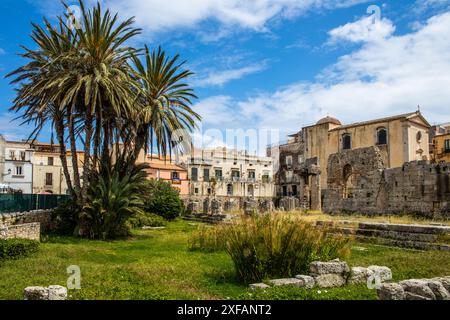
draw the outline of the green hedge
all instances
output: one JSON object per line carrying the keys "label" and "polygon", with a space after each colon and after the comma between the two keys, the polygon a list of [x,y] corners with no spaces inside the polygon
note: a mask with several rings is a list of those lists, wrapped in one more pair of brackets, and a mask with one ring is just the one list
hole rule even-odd
{"label": "green hedge", "polygon": [[25,257],[29,255],[38,251],[40,243],[38,241],[25,239],[13,239],[1,240],[0,238],[0,260],[13,259],[18,259],[22,257]]}

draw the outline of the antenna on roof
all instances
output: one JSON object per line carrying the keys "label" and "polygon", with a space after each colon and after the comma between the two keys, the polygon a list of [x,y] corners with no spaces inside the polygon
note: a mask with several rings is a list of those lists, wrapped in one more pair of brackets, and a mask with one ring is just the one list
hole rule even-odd
{"label": "antenna on roof", "polygon": [[418,105],[417,108],[417,112],[420,112],[420,105]]}

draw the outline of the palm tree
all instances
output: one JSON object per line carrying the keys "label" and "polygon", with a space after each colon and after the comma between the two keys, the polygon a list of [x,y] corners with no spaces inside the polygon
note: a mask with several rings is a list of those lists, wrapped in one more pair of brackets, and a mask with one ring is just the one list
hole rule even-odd
{"label": "palm tree", "polygon": [[38,50],[33,50],[23,47],[25,52],[20,56],[31,61],[23,66],[8,74],[7,77],[15,77],[11,83],[14,84],[20,84],[13,105],[10,110],[16,112],[22,112],[23,123],[35,123],[35,130],[30,134],[29,140],[35,140],[45,125],[50,123],[56,134],[59,144],[60,154],[63,170],[68,187],[69,193],[76,198],[76,193],[73,187],[68,168],[66,147],[65,142],[65,123],[66,111],[59,100],[53,98],[57,89],[52,84],[56,75],[64,73],[70,66],[65,59],[66,53],[74,51],[75,45],[75,38],[60,20],[59,28],[54,27],[46,20],[44,20],[45,29],[35,24],[31,37],[38,46]]}
{"label": "palm tree", "polygon": [[[72,115],[77,114],[83,119],[84,129],[82,139],[84,143],[83,181],[88,181],[91,171],[96,168],[101,141],[103,136],[103,150],[109,150],[114,139],[114,131],[118,129],[115,125],[120,118],[128,116],[134,107],[135,96],[139,85],[131,75],[131,69],[127,61],[137,52],[133,48],[124,46],[125,41],[140,33],[140,29],[132,28],[133,18],[129,19],[121,23],[117,23],[118,17],[107,10],[103,12],[99,3],[90,10],[86,9],[83,2],[79,0],[82,16],[82,28],[76,29],[77,43],[77,51],[69,58],[73,64],[72,72],[59,79],[57,85],[60,89],[61,98],[64,105],[68,106],[70,138],[76,143],[76,136],[72,126]],[[87,183],[83,183],[83,195],[86,191]],[[91,156],[91,148],[94,148],[94,160]]]}
{"label": "palm tree", "polygon": [[137,119],[135,130],[134,153],[133,158],[134,162],[143,148],[147,151],[149,144],[152,151],[155,143],[158,149],[158,154],[167,155],[171,155],[172,148],[175,144],[171,141],[173,133],[177,130],[186,130],[190,132],[196,127],[196,121],[201,119],[200,115],[195,112],[191,107],[192,99],[197,98],[193,90],[189,85],[182,82],[194,74],[188,70],[182,70],[184,62],[178,64],[179,54],[173,58],[169,58],[161,48],[152,52],[151,53],[146,45],[144,58],[145,66],[136,54],[133,58],[137,76],[141,84],[142,89],[137,106],[139,108],[134,118]]}

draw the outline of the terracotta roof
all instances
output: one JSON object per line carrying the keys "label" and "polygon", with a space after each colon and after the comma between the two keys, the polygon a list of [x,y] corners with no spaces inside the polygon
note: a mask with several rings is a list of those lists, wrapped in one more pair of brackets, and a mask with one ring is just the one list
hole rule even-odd
{"label": "terracotta roof", "polygon": [[367,121],[352,123],[353,124],[343,125],[332,129],[329,131],[335,131],[349,128],[354,127],[360,126],[377,123],[391,121],[400,119],[404,119],[406,120],[414,116],[419,116],[425,122],[427,126],[431,127],[427,121],[418,110],[414,112],[408,113],[392,116]]}
{"label": "terracotta roof", "polygon": [[147,163],[150,167],[150,169],[155,169],[172,170],[181,171],[185,171],[187,170],[182,167],[171,163],[165,163],[167,164],[161,163],[151,163],[147,162]]}

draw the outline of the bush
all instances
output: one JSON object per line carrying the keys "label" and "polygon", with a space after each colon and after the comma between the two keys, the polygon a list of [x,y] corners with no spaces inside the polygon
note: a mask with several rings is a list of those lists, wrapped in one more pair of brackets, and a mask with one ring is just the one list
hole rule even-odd
{"label": "bush", "polygon": [[183,203],[179,195],[179,192],[172,187],[170,183],[164,181],[158,180],[148,180],[148,197],[145,199],[144,208],[146,212],[150,212],[158,215],[169,221],[173,220],[180,216],[183,210]]}
{"label": "bush", "polygon": [[27,256],[38,251],[40,243],[38,241],[26,239],[22,239],[16,238],[18,239],[12,239],[0,240],[0,260],[12,259],[16,259]]}
{"label": "bush", "polygon": [[153,227],[161,227],[166,225],[166,221],[160,216],[155,214],[141,212],[132,217],[128,220],[129,225],[130,223],[131,228]]}
{"label": "bush", "polygon": [[255,216],[244,218],[228,225],[219,226],[210,230],[199,230],[190,240],[190,248],[194,250],[220,250],[225,249],[232,259],[239,278],[246,283],[261,281],[268,278],[291,277],[297,274],[307,274],[311,262],[317,260],[326,261],[347,256],[350,251],[350,238],[331,234],[328,230],[316,228],[314,225],[298,219],[274,215],[267,215],[263,216]]}

